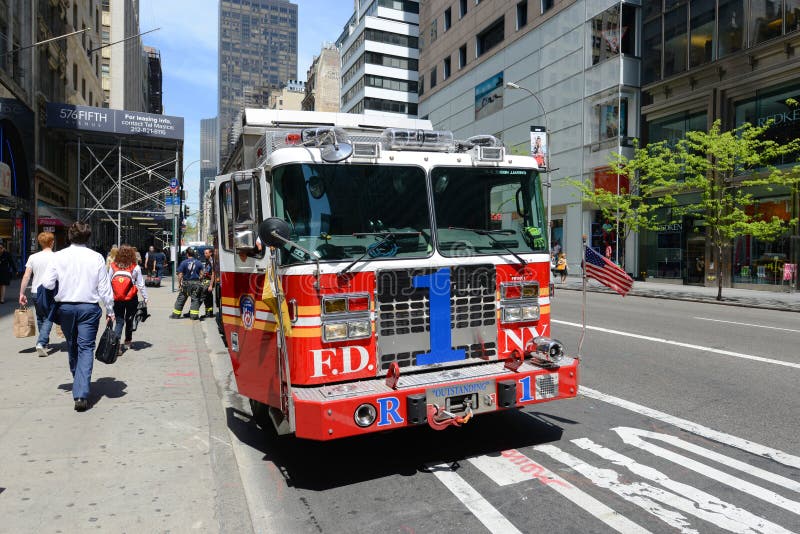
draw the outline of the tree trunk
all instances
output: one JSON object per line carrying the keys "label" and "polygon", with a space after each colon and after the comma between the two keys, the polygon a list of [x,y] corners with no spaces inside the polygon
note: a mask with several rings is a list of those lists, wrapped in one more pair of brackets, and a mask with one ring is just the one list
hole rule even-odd
{"label": "tree trunk", "polygon": [[722,248],[720,245],[717,249],[718,258],[717,256],[717,266],[716,271],[718,291],[716,299],[721,302],[722,298],[723,278],[722,277],[723,270],[722,259]]}

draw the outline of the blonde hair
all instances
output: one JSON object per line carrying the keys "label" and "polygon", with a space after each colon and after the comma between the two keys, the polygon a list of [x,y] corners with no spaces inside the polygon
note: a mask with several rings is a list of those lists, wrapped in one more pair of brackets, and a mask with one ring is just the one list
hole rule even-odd
{"label": "blonde hair", "polygon": [[48,248],[52,247],[54,242],[55,238],[54,234],[50,232],[42,232],[38,234],[37,239],[38,242],[42,248]]}

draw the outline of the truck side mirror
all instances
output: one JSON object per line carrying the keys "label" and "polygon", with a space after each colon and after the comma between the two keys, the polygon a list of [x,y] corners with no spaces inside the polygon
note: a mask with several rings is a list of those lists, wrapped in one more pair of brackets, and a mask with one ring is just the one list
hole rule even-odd
{"label": "truck side mirror", "polygon": [[[288,223],[282,219],[275,217],[270,217],[261,222],[259,229],[259,238],[263,244],[273,247],[282,247],[286,241],[290,239],[290,229]],[[281,236],[281,239],[275,236]]]}

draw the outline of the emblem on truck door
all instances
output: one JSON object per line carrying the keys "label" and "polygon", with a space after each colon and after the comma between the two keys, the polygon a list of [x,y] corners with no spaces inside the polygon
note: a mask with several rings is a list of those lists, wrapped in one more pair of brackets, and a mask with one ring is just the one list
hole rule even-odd
{"label": "emblem on truck door", "polygon": [[242,323],[245,329],[249,330],[253,328],[255,317],[255,301],[250,294],[240,296],[240,310]]}

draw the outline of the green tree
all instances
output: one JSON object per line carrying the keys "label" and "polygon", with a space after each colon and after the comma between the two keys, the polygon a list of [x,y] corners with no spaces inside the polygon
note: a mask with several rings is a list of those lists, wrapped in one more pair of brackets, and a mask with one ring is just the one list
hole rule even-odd
{"label": "green tree", "polygon": [[[590,183],[574,180],[567,180],[568,183],[579,191],[584,202],[594,205],[607,220],[619,220],[619,226],[617,230],[622,241],[626,243],[631,233],[654,228],[661,223],[657,217],[657,211],[661,206],[660,198],[654,194],[655,188],[649,182],[640,179],[641,175],[628,165],[628,160],[617,154],[612,154],[609,164],[610,168],[609,174],[619,174],[621,180],[620,193],[616,193],[616,186],[610,191]],[[665,148],[653,146],[651,151],[654,155],[659,154]],[[624,268],[624,258],[620,258],[621,262]]]}
{"label": "green tree", "polygon": [[[712,248],[718,289],[717,300],[722,300],[724,252],[736,237],[748,235],[764,240],[774,240],[796,224],[796,219],[785,222],[774,216],[768,220],[753,208],[753,192],[755,188],[771,189],[782,185],[792,190],[797,188],[800,166],[775,165],[786,160],[796,161],[800,152],[800,139],[782,143],[769,139],[764,135],[772,125],[754,126],[748,123],[731,130],[723,132],[717,120],[708,132],[691,131],[672,145],[662,141],[636,149],[633,157],[629,159],[622,157],[616,162],[630,175],[634,172],[646,185],[647,196],[657,197],[655,204],[671,208],[672,223],[687,215],[701,216],[706,222],[706,237]],[[690,205],[678,205],[675,196],[684,193],[699,194],[699,201]]]}

